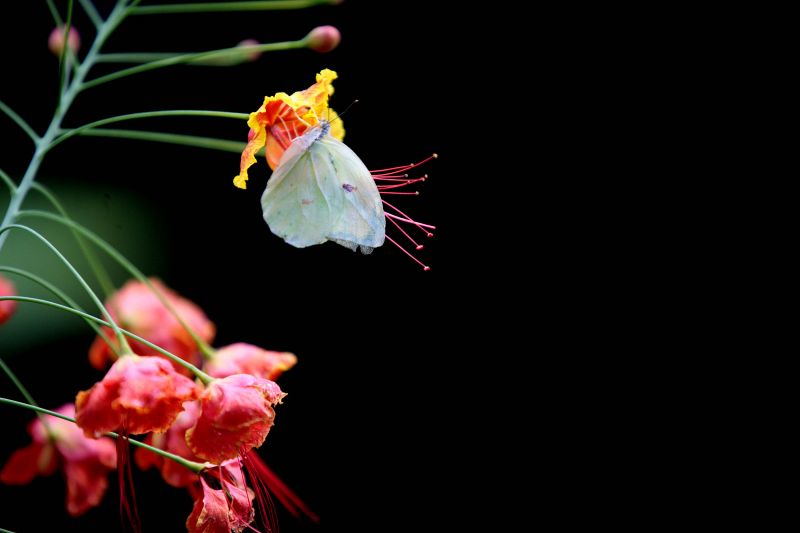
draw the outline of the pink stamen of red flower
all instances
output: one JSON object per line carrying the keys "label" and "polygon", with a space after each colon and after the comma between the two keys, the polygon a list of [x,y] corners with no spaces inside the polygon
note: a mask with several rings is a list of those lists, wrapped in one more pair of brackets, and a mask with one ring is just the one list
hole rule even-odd
{"label": "pink stamen of red flower", "polygon": [[116,440],[117,456],[117,467],[120,501],[120,515],[124,531],[130,530],[136,533],[140,533],[142,530],[136,499],[131,466],[130,448],[126,431],[123,429]]}
{"label": "pink stamen of red flower", "polygon": [[[262,499],[269,500],[270,491],[290,513],[297,518],[304,516],[315,524],[319,524],[319,516],[310,509],[266,464],[257,453],[251,452],[242,455],[243,462],[250,476],[252,485],[256,494],[256,498],[260,503]],[[269,501],[267,509],[272,505]],[[263,503],[260,508],[265,509]]]}
{"label": "pink stamen of red flower", "polygon": [[[400,189],[409,185],[426,181],[427,174],[418,178],[409,178],[408,171],[416,168],[439,156],[435,153],[417,163],[392,167],[371,171],[372,178],[378,183],[377,187],[382,197],[391,195],[398,196],[419,196],[419,191],[397,191],[393,189]],[[428,229],[436,229],[435,226],[424,224],[415,220],[395,206],[382,198],[383,204],[398,214],[384,212],[386,219],[394,225],[413,246],[416,251],[421,250],[425,247],[416,242],[400,224],[401,222],[415,226],[426,234],[427,238],[434,237]],[[394,239],[387,234],[386,239],[397,247],[426,271],[430,270],[429,266],[425,265],[421,260]],[[390,184],[381,184],[388,181]]]}

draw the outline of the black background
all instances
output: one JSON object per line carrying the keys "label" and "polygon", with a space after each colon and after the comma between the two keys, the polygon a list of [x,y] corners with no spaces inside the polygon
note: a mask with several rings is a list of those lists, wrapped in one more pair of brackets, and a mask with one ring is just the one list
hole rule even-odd
{"label": "black background", "polygon": [[[465,191],[478,186],[472,170],[486,152],[484,123],[471,122],[483,91],[478,85],[481,72],[471,51],[481,36],[453,12],[432,12],[424,2],[353,2],[301,11],[150,16],[128,19],[107,44],[107,51],[197,51],[229,46],[249,37],[265,42],[299,38],[316,25],[334,24],[344,36],[339,49],[324,55],[305,50],[266,54],[258,62],[231,68],[174,67],[143,74],[94,88],[79,97],[64,123],[70,127],[115,114],[162,109],[208,109],[248,112],[255,110],[267,94],[306,88],[322,67],[339,71],[333,105],[339,111],[358,98],[345,118],[346,141],[372,169],[408,163],[438,151],[440,158],[424,169],[431,177],[417,198],[399,202],[404,210],[440,228],[420,256],[433,270],[425,272],[388,244],[365,258],[332,243],[298,251],[272,235],[262,220],[259,199],[269,174],[262,159],[253,169],[247,192],[232,187],[231,180],[238,170],[238,154],[118,139],[76,138],[48,155],[41,172],[55,188],[89,183],[101,202],[108,187],[123,187],[145,196],[168,244],[161,272],[149,272],[203,307],[218,327],[216,346],[241,341],[297,353],[300,363],[279,381],[289,396],[278,410],[277,425],[260,452],[280,475],[322,518],[320,527],[297,521],[281,512],[283,532],[329,530],[372,531],[391,527],[444,527],[457,513],[449,504],[475,466],[456,465],[481,427],[476,405],[488,385],[471,381],[489,366],[476,341],[484,332],[472,325],[481,281],[473,272],[486,253],[484,231],[494,231],[480,206],[467,200]],[[55,104],[56,61],[45,48],[52,21],[42,2],[22,2],[3,14],[4,24],[25,27],[21,35],[2,34],[3,72],[0,97],[42,132]],[[16,531],[114,531],[119,525],[113,485],[102,506],[77,520],[69,519],[63,506],[64,482],[56,475],[24,487],[0,487],[0,527]],[[43,406],[57,407],[102,376],[85,362],[91,333],[26,353],[4,354]],[[181,531],[192,502],[183,491],[166,486],[155,472],[134,472],[145,531]],[[247,125],[229,119],[190,119],[129,122],[120,126],[245,140]],[[16,178],[24,171],[31,145],[6,118],[0,120],[2,167]],[[4,406],[0,461],[29,440],[23,428],[31,414]],[[84,31],[84,51],[92,33],[76,2],[76,25]],[[0,386],[4,396],[18,397],[7,381]],[[39,508],[33,519],[23,508]]]}

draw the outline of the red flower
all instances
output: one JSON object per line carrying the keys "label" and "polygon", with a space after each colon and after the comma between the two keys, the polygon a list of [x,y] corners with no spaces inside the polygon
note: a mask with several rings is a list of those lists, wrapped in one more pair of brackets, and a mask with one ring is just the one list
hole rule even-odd
{"label": "red flower", "polygon": [[238,459],[204,471],[200,477],[200,488],[195,490],[195,501],[193,509],[187,520],[186,525],[189,533],[221,533],[240,532],[250,524],[255,516],[252,504],[253,493],[246,487],[240,461]]}
{"label": "red flower", "polygon": [[201,414],[195,426],[186,432],[186,439],[189,446],[196,455],[202,459],[218,464],[238,456],[263,443],[270,429],[274,423],[275,413],[272,406],[280,401],[285,396],[276,383],[262,378],[241,374],[237,374],[224,378],[214,380],[203,392],[200,398]]}
{"label": "red flower", "polygon": [[87,391],[79,392],[76,400],[77,412],[76,416],[77,422],[87,436],[96,437],[105,432],[122,428],[125,433],[136,434],[166,430],[181,412],[183,402],[196,399],[200,388],[191,380],[176,372],[171,364],[162,358],[127,355],[115,362],[103,379]]}
{"label": "red flower", "polygon": [[[197,401],[185,403],[183,412],[179,414],[175,421],[165,433],[150,434],[145,438],[144,442],[189,460],[200,462],[199,458],[195,456],[186,443],[185,436],[186,431],[195,425],[200,414],[200,407]],[[170,485],[176,487],[188,487],[197,482],[197,475],[183,466],[162,456],[143,448],[137,448],[135,455],[136,464],[143,470],[153,466],[159,469],[164,480]]]}
{"label": "red flower", "polygon": [[217,350],[214,357],[204,365],[204,371],[213,377],[222,378],[237,374],[246,374],[270,380],[275,380],[285,371],[294,366],[298,360],[293,353],[269,351],[247,343],[236,343]]}
{"label": "red flower", "polygon": [[[106,306],[114,319],[120,326],[144,338],[171,353],[198,366],[200,362],[197,344],[191,336],[148,286],[141,282],[132,279],[106,301]],[[156,279],[150,279],[151,283],[155,286],[189,327],[203,340],[210,343],[215,336],[215,327],[197,305],[175,293]],[[89,353],[90,362],[96,369],[103,369],[113,357],[113,353],[102,338],[98,336],[93,343]],[[134,352],[140,355],[160,355],[156,350],[130,339],[130,344]],[[103,328],[108,337],[113,339],[113,332],[107,328]],[[176,369],[185,374],[185,369],[176,365]]]}
{"label": "red flower", "polygon": [[[0,324],[2,324],[8,320],[13,314],[17,306],[17,302],[13,300],[4,300],[0,302]],[[16,296],[15,286],[7,279],[0,275],[0,296]]]}
{"label": "red flower", "polygon": [[[0,473],[0,480],[6,484],[18,485],[30,483],[37,475],[49,475],[61,465],[65,473],[67,485],[67,511],[72,516],[81,515],[92,507],[99,505],[108,485],[107,474],[116,467],[116,449],[114,443],[107,439],[96,440],[86,438],[81,430],[72,422],[52,417],[47,420],[49,432],[38,418],[30,424],[28,430],[33,439],[32,444],[14,452]],[[72,417],[75,413],[75,407],[71,403],[58,408],[56,412]]]}

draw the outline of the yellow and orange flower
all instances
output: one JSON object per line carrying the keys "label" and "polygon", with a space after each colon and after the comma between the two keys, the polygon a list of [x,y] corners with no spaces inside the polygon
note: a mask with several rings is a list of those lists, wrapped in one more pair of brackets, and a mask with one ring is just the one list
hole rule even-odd
{"label": "yellow and orange flower", "polygon": [[341,141],[345,135],[341,120],[337,120],[337,114],[328,107],[328,100],[334,91],[332,83],[338,76],[333,70],[325,69],[316,75],[316,83],[305,90],[296,92],[291,95],[282,92],[266,97],[263,104],[257,111],[250,114],[248,125],[251,129],[248,136],[248,142],[241,156],[240,173],[232,180],[235,186],[244,189],[248,178],[248,170],[256,161],[256,153],[264,146],[268,165],[274,170],[277,166],[284,152],[295,138],[303,134],[310,127],[314,127],[321,119],[331,122],[330,135]]}

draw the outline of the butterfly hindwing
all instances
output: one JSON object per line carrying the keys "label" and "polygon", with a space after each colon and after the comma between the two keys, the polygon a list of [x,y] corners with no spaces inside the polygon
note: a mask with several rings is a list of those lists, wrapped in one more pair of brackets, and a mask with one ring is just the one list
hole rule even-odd
{"label": "butterfly hindwing", "polygon": [[[337,183],[337,193],[342,197],[342,205],[328,235],[328,238],[352,249],[359,245],[363,251],[380,246],[384,243],[385,219],[379,193],[374,181],[365,165],[348,146],[328,135],[316,142],[311,151],[324,153],[330,160],[335,170],[334,176]],[[319,144],[319,150],[315,149]]]}
{"label": "butterfly hindwing", "polygon": [[296,247],[305,247],[331,240],[352,249],[359,247],[366,252],[384,243],[385,220],[379,193],[370,173],[355,153],[342,143],[314,128],[295,140],[286,151],[269,181],[262,198],[263,215],[272,232]]}

